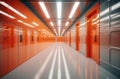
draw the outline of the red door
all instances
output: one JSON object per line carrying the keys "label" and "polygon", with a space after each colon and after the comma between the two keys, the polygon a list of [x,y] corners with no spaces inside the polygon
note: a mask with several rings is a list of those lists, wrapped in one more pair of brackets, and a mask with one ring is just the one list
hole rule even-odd
{"label": "red door", "polygon": [[9,40],[8,39],[9,35],[8,28],[7,26],[3,24],[1,32],[1,36],[2,38],[1,43],[2,45],[0,55],[1,53],[0,58],[0,62],[1,60],[0,65],[0,77],[6,73],[8,72],[8,50],[9,52],[8,48],[8,44]]}
{"label": "red door", "polygon": [[79,25],[80,27],[80,23],[79,20],[76,24],[76,50],[79,51],[80,51],[80,29]]}
{"label": "red door", "polygon": [[97,3],[87,14],[86,19],[87,19],[86,34],[86,53],[87,57],[89,57],[93,59],[95,61],[97,62],[95,63],[99,63],[99,35],[100,37],[99,32],[99,4]]}
{"label": "red door", "polygon": [[71,46],[71,29],[69,32],[69,46]]}

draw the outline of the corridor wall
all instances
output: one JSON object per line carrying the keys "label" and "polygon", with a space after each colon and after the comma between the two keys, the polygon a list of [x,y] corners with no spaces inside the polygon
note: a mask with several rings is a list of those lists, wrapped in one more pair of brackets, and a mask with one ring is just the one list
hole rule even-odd
{"label": "corridor wall", "polygon": [[39,31],[35,29],[30,28],[27,26],[22,25],[18,23],[15,23],[17,24],[7,21],[4,20],[0,21],[0,77],[6,74],[15,68],[22,64],[29,59],[37,54],[41,51],[49,46],[55,41],[55,37],[53,36],[49,36],[49,34],[48,33],[44,34],[43,35],[43,31]]}
{"label": "corridor wall", "polygon": [[[104,0],[100,0],[100,2],[99,2],[94,5],[79,18],[78,20],[80,20],[80,37],[80,51],[77,51],[84,55],[88,57],[89,58],[93,59],[95,62],[99,64],[103,67],[110,71],[114,74],[120,77],[120,61],[119,63],[120,57],[119,58],[120,54],[120,16],[119,18],[120,10],[120,1],[118,0],[110,0],[108,1]],[[95,23],[97,25],[96,29],[97,27],[98,31],[93,33],[98,35],[95,37],[94,37],[93,41],[99,41],[97,45],[96,43],[97,46],[93,45],[93,42],[92,45],[95,48],[91,50],[98,49],[99,47],[98,56],[96,54],[96,52],[92,53],[91,57],[87,56],[87,52],[86,47],[87,49],[87,42],[86,44],[87,38],[86,40],[87,31],[86,33],[87,28],[86,28],[87,26],[90,27],[90,21],[86,19],[88,13],[94,8],[96,4],[100,4],[99,5],[98,19],[96,15],[96,20],[95,22],[91,22],[93,23],[92,28],[95,29],[94,26]],[[71,39],[75,39],[74,35],[75,36],[76,36],[75,31],[76,31],[75,28],[76,22],[72,27],[71,29],[70,27],[71,33]],[[75,49],[75,40],[72,40],[71,42],[72,46],[71,47]],[[87,39],[90,40],[92,36],[92,35]],[[66,32],[65,37],[67,34]],[[97,57],[97,59],[95,58]],[[95,18],[94,19],[95,21]],[[92,43],[92,40],[91,41]],[[89,51],[88,52],[89,54]]]}

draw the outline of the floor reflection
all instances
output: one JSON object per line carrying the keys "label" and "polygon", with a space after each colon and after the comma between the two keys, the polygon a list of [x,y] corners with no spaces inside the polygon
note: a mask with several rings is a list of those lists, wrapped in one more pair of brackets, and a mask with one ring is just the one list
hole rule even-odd
{"label": "floor reflection", "polygon": [[103,68],[95,63],[94,61],[90,59],[85,57],[85,56],[80,53],[76,52],[76,51],[65,44],[63,43],[54,43],[52,46],[46,49],[39,54],[23,64],[17,68],[12,71],[8,74],[1,78],[2,79],[119,79],[114,75]]}

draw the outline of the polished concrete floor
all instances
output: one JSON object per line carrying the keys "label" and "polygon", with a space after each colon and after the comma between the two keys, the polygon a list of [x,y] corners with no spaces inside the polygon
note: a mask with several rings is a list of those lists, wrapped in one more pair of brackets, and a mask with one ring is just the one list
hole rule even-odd
{"label": "polished concrete floor", "polygon": [[32,58],[12,71],[0,79],[119,79],[114,75],[103,68],[95,63],[94,61],[88,58],[87,58],[81,54],[77,52],[73,49],[68,46],[64,43],[54,43],[52,46],[44,50],[37,55]]}

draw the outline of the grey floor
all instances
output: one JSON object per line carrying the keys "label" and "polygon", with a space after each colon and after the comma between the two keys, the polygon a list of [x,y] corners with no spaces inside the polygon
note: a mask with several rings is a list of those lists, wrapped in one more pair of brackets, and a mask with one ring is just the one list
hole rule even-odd
{"label": "grey floor", "polygon": [[106,70],[100,66],[98,65],[92,60],[88,58],[87,58],[81,54],[77,52],[76,51],[65,44],[63,43],[54,43],[52,46],[44,50],[37,55],[32,58],[15,69],[6,75],[1,78],[2,79],[119,79],[111,73]]}

